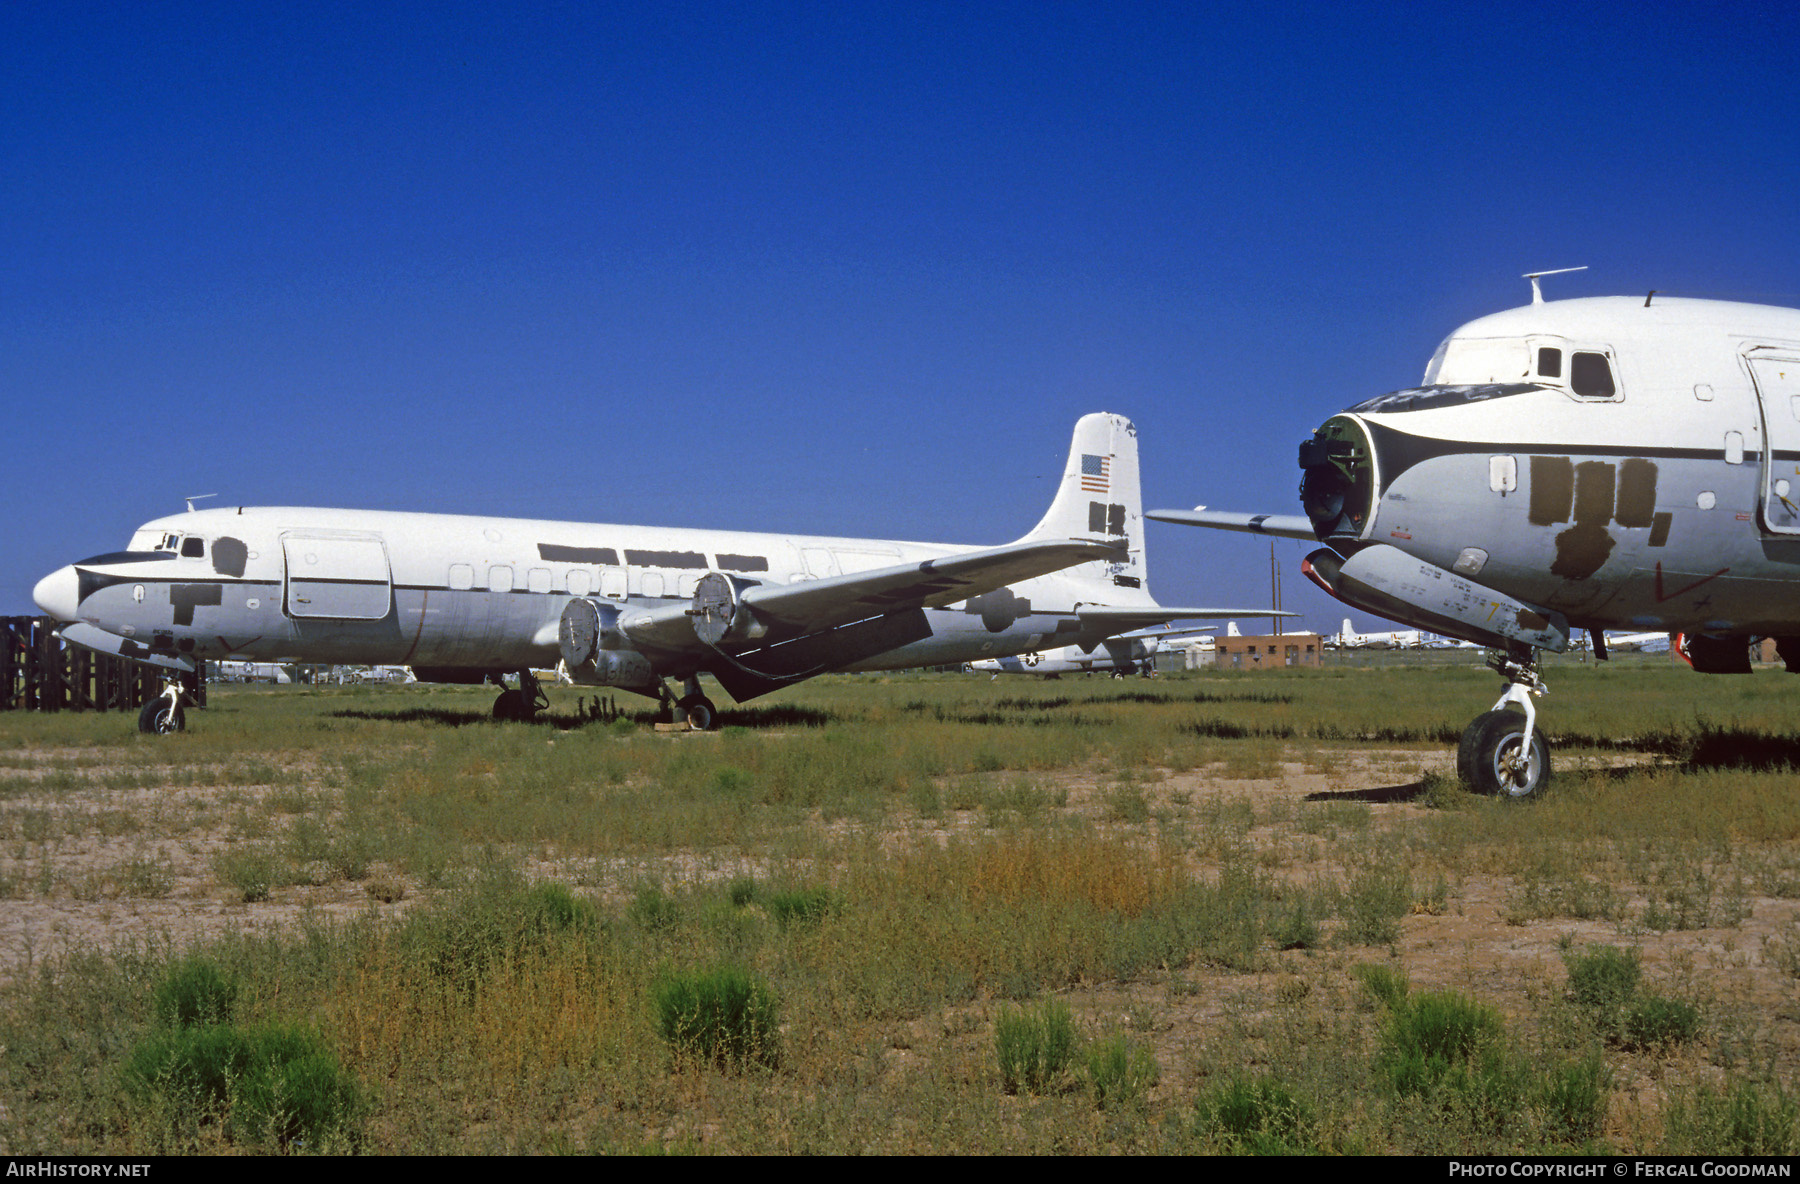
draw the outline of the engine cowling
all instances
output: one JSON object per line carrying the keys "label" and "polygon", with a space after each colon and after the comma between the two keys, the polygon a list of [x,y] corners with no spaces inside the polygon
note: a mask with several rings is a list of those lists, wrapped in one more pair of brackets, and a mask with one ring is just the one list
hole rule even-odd
{"label": "engine cowling", "polygon": [[559,645],[563,666],[572,681],[579,684],[627,688],[654,687],[658,681],[653,667],[643,655],[631,647],[617,625],[621,607],[613,602],[582,597],[573,599],[564,607],[559,624]]}

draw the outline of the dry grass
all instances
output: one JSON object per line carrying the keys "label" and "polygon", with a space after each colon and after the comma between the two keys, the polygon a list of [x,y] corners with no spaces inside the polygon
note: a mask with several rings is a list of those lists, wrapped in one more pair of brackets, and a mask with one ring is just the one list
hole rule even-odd
{"label": "dry grass", "polygon": [[[441,688],[218,693],[187,735],[148,741],[122,717],[0,717],[0,975],[0,1151],[14,1154],[237,1150],[229,1123],[197,1125],[119,1088],[120,1055],[152,1025],[150,987],[182,951],[201,948],[238,977],[244,1022],[315,1030],[372,1099],[357,1147],[378,1152],[613,1150],[1029,1152],[1320,1150],[1337,1152],[1792,1150],[1800,1023],[1792,1003],[1800,914],[1800,803],[1792,791],[1794,690],[1774,675],[1711,681],[1648,665],[1554,671],[1561,778],[1549,798],[1524,805],[1468,799],[1445,784],[1446,740],[1493,696],[1492,678],[1468,671],[1332,670],[1316,674],[1020,684],[941,676],[821,679],[771,705],[725,711],[722,735],[660,735],[639,722],[492,725],[486,695]],[[782,1015],[780,1064],[731,1073],[678,1062],[658,1035],[651,997],[660,975],[730,962],[771,985]],[[1353,971],[1369,961],[1403,968],[1418,993],[1454,992],[1501,1018],[1475,1070],[1447,1066],[1444,1087],[1394,1089],[1380,1045],[1388,1023]],[[1606,1045],[1564,990],[1563,953],[1599,944],[1636,950],[1650,996],[1692,1006],[1680,1044]],[[994,1051],[998,1016],[1048,998],[1069,1008],[1094,1086],[1008,1096]]]}

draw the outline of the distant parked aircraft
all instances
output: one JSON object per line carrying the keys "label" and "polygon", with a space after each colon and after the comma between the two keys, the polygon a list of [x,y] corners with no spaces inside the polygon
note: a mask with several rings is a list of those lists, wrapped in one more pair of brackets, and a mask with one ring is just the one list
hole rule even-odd
{"label": "distant parked aircraft", "polygon": [[1357,633],[1353,628],[1350,618],[1344,618],[1339,633],[1326,637],[1324,644],[1331,648],[1349,649],[1362,648],[1418,648],[1424,645],[1424,636],[1420,630]]}

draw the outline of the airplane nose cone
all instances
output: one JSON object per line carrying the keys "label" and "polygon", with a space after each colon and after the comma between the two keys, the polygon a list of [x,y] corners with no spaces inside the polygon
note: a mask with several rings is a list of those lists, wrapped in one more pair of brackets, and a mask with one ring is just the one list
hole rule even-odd
{"label": "airplane nose cone", "polygon": [[45,577],[36,584],[33,594],[34,601],[43,612],[65,623],[76,621],[79,604],[79,576],[73,566],[65,566]]}

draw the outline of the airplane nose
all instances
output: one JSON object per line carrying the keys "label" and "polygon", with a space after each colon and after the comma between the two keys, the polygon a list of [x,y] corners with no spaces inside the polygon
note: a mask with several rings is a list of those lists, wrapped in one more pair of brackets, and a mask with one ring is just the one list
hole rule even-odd
{"label": "airplane nose", "polygon": [[42,611],[62,622],[74,622],[77,618],[79,603],[79,577],[74,566],[64,566],[40,580],[34,588],[33,599]]}

